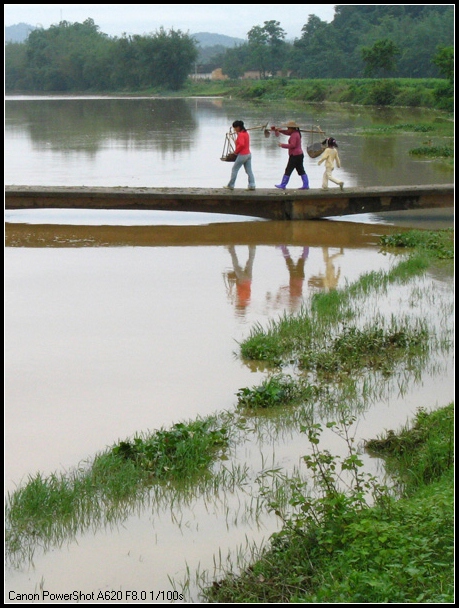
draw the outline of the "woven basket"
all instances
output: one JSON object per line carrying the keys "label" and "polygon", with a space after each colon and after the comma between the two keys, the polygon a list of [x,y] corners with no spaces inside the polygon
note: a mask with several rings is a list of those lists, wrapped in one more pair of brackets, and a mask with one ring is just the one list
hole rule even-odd
{"label": "woven basket", "polygon": [[225,156],[222,156],[221,159],[223,161],[229,162],[233,162],[236,160],[237,156],[238,155],[234,153],[230,153]]}
{"label": "woven basket", "polygon": [[315,158],[321,155],[325,149],[325,145],[324,147],[320,142],[317,142],[307,146],[307,153],[311,158]]}

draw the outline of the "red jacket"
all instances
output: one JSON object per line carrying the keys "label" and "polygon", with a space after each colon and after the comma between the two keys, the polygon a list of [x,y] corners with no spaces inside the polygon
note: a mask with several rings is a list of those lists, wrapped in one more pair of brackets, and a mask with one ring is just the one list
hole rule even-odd
{"label": "red jacket", "polygon": [[235,154],[245,155],[250,154],[250,137],[248,131],[240,131],[237,136],[235,150]]}

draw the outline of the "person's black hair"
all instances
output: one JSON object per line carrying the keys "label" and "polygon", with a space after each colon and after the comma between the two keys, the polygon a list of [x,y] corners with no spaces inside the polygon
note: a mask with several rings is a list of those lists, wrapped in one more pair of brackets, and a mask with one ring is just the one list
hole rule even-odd
{"label": "person's black hair", "polygon": [[336,141],[333,137],[329,137],[322,141],[322,145],[324,145],[332,147],[338,147],[338,145]]}
{"label": "person's black hair", "polygon": [[233,128],[239,127],[240,128],[244,131],[246,131],[246,129],[242,120],[235,120],[232,124]]}

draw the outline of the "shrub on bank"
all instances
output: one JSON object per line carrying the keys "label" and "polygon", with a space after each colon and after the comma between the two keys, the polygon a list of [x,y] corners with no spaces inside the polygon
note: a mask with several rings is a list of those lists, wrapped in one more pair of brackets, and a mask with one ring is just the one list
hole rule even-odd
{"label": "shrub on bank", "polygon": [[[429,107],[453,112],[453,98],[450,84],[441,79],[375,79],[368,78],[352,79],[301,79],[273,78],[265,80],[242,80],[220,81],[217,88],[221,95],[247,100],[261,100],[268,101],[282,99],[307,102],[319,102],[328,101],[361,105]],[[188,83],[186,90],[192,95],[215,94],[216,85],[212,80],[207,83]]]}

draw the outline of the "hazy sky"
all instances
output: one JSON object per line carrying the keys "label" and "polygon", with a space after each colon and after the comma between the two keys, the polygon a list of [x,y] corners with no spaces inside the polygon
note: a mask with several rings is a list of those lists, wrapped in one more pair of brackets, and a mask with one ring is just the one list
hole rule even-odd
{"label": "hazy sky", "polygon": [[287,40],[301,37],[301,29],[311,13],[324,21],[331,22],[334,16],[334,5],[330,4],[189,4],[17,4],[4,4],[4,22],[6,26],[25,23],[46,28],[63,20],[73,23],[82,22],[88,18],[93,19],[100,31],[111,36],[119,36],[123,34],[144,34],[154,32],[162,26],[166,29],[180,30],[185,33],[211,32],[246,39],[248,31],[255,25],[263,26],[265,21],[274,20],[279,21],[286,34]]}

